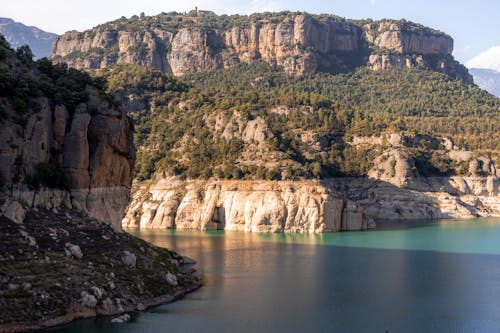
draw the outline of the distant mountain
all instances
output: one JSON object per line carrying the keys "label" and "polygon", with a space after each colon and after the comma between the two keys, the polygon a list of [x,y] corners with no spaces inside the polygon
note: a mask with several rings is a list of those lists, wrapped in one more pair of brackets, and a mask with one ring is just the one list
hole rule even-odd
{"label": "distant mountain", "polygon": [[468,71],[474,76],[474,82],[483,89],[484,89],[500,98],[500,72],[489,69],[473,68]]}
{"label": "distant mountain", "polygon": [[54,40],[59,36],[57,34],[46,32],[36,27],[24,25],[9,18],[0,18],[0,33],[4,35],[6,39],[10,44],[12,48],[17,48],[23,45],[29,45],[35,56],[35,58],[50,57]]}

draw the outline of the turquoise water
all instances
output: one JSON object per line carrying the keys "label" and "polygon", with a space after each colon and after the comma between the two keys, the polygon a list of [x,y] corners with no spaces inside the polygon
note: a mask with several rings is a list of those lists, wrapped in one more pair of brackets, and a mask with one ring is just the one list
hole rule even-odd
{"label": "turquoise water", "polygon": [[126,324],[110,324],[108,319],[84,320],[53,331],[58,332],[387,332],[500,332],[500,219],[474,219],[466,221],[446,221],[380,224],[378,231],[314,235],[300,234],[265,234],[230,232],[203,232],[128,230],[133,234],[161,246],[172,248],[198,260],[198,266],[206,285],[181,301],[156,308],[148,312],[134,315],[132,321]]}

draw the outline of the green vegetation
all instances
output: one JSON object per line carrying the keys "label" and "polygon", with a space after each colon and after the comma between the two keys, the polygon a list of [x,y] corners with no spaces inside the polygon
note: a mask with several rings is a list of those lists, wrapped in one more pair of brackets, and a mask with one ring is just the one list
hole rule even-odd
{"label": "green vegetation", "polygon": [[[23,46],[14,51],[0,34],[0,123],[15,124],[23,127],[15,131],[26,131],[27,123],[34,124],[29,120],[40,117],[39,113],[47,100],[49,107],[53,109],[57,106],[65,106],[69,114],[68,123],[71,123],[73,115],[80,104],[88,102],[89,98],[89,88],[94,86],[101,95],[107,82],[99,78],[93,78],[88,73],[69,68],[66,64],[54,64],[45,57],[37,61],[33,61],[33,55],[28,46]],[[15,175],[16,181],[23,182],[33,188],[45,187],[67,189],[69,188],[69,179],[64,171],[58,156],[60,152],[54,147],[45,147],[50,153],[46,161],[42,161],[32,169],[23,164],[23,151],[17,158]],[[89,132],[88,139],[91,151],[97,145],[96,138]],[[108,96],[109,103],[114,103],[113,99]],[[32,134],[27,134],[24,138],[29,138]],[[87,110],[91,113],[96,110]]]}
{"label": "green vegetation", "polygon": [[[139,179],[147,179],[155,172],[163,172],[189,178],[262,179],[294,179],[365,175],[387,144],[369,148],[355,147],[349,144],[354,136],[370,136],[393,132],[411,133],[421,136],[447,136],[461,147],[496,156],[500,148],[498,133],[500,126],[500,100],[474,86],[441,74],[420,69],[397,69],[380,72],[361,69],[348,74],[334,75],[319,73],[300,77],[290,76],[261,62],[242,64],[226,70],[175,78],[151,69],[132,66],[123,66],[105,72],[110,90],[126,107],[130,107],[130,95],[134,95],[134,103],[139,102],[140,107],[132,110],[136,130],[135,141],[138,148],[136,174]],[[427,175],[465,173],[467,169],[448,160],[438,144],[431,147],[422,139],[413,152],[416,165]],[[254,127],[264,123],[264,140],[246,139],[238,126],[246,127],[251,121]],[[228,123],[234,133],[228,134]]]}
{"label": "green vegetation", "polygon": [[294,11],[268,12],[256,13],[249,15],[218,15],[210,11],[197,11],[193,10],[186,13],[172,12],[164,13],[154,16],[135,15],[129,18],[121,17],[120,19],[103,24],[96,27],[96,31],[125,31],[134,32],[144,30],[150,31],[156,28],[175,33],[183,28],[190,27],[195,27],[203,29],[210,29],[227,30],[237,27],[247,27],[253,24],[258,24],[272,23],[277,24],[286,20],[291,19],[298,15],[306,15],[318,22],[330,22],[347,23],[362,27],[367,24],[371,24],[374,29],[378,24],[386,22],[398,24],[403,31],[422,31],[427,34],[440,36],[445,34],[443,32],[426,27],[420,24],[405,20],[392,20],[386,19],[378,21],[374,21],[370,19],[360,20],[352,20],[330,14],[311,14],[304,12]]}
{"label": "green vegetation", "polygon": [[64,63],[54,64],[45,57],[35,62],[32,60],[33,54],[27,45],[21,47],[16,51],[11,49],[2,36],[0,42],[0,96],[4,105],[9,104],[13,106],[18,117],[23,117],[41,110],[37,98],[44,97],[48,98],[53,105],[65,105],[71,114],[78,104],[86,102],[88,97],[86,91],[87,86],[91,85],[104,89],[104,82],[94,79],[87,73],[70,68]]}
{"label": "green vegetation", "polygon": [[66,189],[66,190],[70,188],[70,178],[66,173],[64,169],[55,163],[42,162],[35,166],[35,173],[34,177],[28,180],[29,185],[35,188],[45,187],[49,188]]}

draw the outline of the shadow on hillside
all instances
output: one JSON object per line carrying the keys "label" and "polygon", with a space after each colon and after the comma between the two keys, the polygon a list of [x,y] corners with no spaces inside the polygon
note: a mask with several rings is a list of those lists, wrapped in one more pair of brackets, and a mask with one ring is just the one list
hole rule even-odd
{"label": "shadow on hillside", "polygon": [[[356,202],[363,207],[366,215],[377,220],[390,220],[394,221],[401,220],[426,220],[456,218],[470,218],[488,215],[490,210],[480,198],[475,198],[474,204],[462,201],[461,195],[468,195],[477,193],[477,186],[484,186],[481,195],[489,196],[486,186],[486,177],[476,177],[462,178],[464,186],[459,189],[452,177],[421,177],[409,179],[404,186],[399,187],[386,181],[377,180],[364,177],[348,178],[331,178],[320,181],[321,185],[349,200]],[[497,178],[496,190],[497,193],[499,186]],[[475,186],[473,192],[471,184]]]}

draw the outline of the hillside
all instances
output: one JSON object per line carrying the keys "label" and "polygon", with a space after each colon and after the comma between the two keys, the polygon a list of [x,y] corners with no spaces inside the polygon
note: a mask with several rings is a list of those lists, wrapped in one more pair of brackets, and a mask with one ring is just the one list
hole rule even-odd
{"label": "hillside", "polygon": [[24,45],[28,45],[33,52],[35,59],[51,56],[53,44],[58,36],[57,34],[46,32],[36,27],[24,25],[9,18],[0,18],[0,34],[4,35],[5,39],[8,41],[12,48],[16,49]]}
{"label": "hillside", "polygon": [[62,64],[54,65],[45,58],[34,62],[29,47],[22,47],[15,51],[11,48],[0,34],[0,169],[0,332],[24,332],[64,324],[76,319],[107,315],[117,315],[172,301],[201,286],[200,280],[193,275],[192,263],[174,252],[154,246],[121,232],[121,220],[129,200],[134,158],[131,125],[127,116],[103,90],[103,82]]}
{"label": "hillside", "polygon": [[[135,140],[137,148],[136,178],[144,180],[159,171],[188,178],[251,179],[300,179],[366,175],[376,166],[376,158],[398,147],[420,175],[449,175],[470,173],[469,162],[480,155],[489,156],[498,164],[500,112],[500,100],[476,87],[440,74],[421,69],[394,69],[378,73],[364,68],[348,74],[334,75],[320,73],[298,77],[288,75],[260,62],[211,73],[187,75],[179,79],[145,67],[121,66],[103,72],[108,79],[108,88],[130,113],[135,122]],[[466,159],[452,160],[450,151],[470,150]],[[391,145],[388,139],[392,133],[399,135],[400,145]]]}
{"label": "hillside", "polygon": [[472,74],[474,78],[474,82],[480,87],[485,90],[498,97],[500,97],[500,73],[494,70],[488,69],[473,68],[468,71]]}
{"label": "hillside", "polygon": [[231,16],[223,15],[219,16],[213,13],[193,11],[187,14],[165,13],[155,16],[134,16],[129,19],[124,18],[103,24],[84,32],[70,31],[59,37],[55,44],[53,58],[57,62],[63,61],[74,67],[82,69],[100,69],[120,64],[132,64],[151,67],[177,76],[197,72],[207,72],[230,67],[240,63],[251,63],[260,59],[273,66],[282,67],[286,72],[300,75],[318,72],[337,73],[350,71],[360,67],[368,67],[374,70],[383,70],[391,68],[428,68],[468,82],[473,82],[466,69],[452,58],[453,38],[441,32],[409,21],[383,20],[379,21],[365,20],[348,20],[332,15],[313,15],[295,12],[259,13],[248,16],[235,15]]}
{"label": "hillside", "polygon": [[[75,207],[100,220],[113,223],[118,229],[122,211],[127,205],[134,162],[134,150],[128,118],[102,90],[102,83],[83,72],[67,68],[65,64],[54,65],[45,58],[35,62],[29,48],[25,45],[14,52],[0,35],[0,141],[4,143],[0,150],[0,193],[5,192],[29,207],[41,205]],[[105,200],[109,206],[105,207],[95,203]]]}

